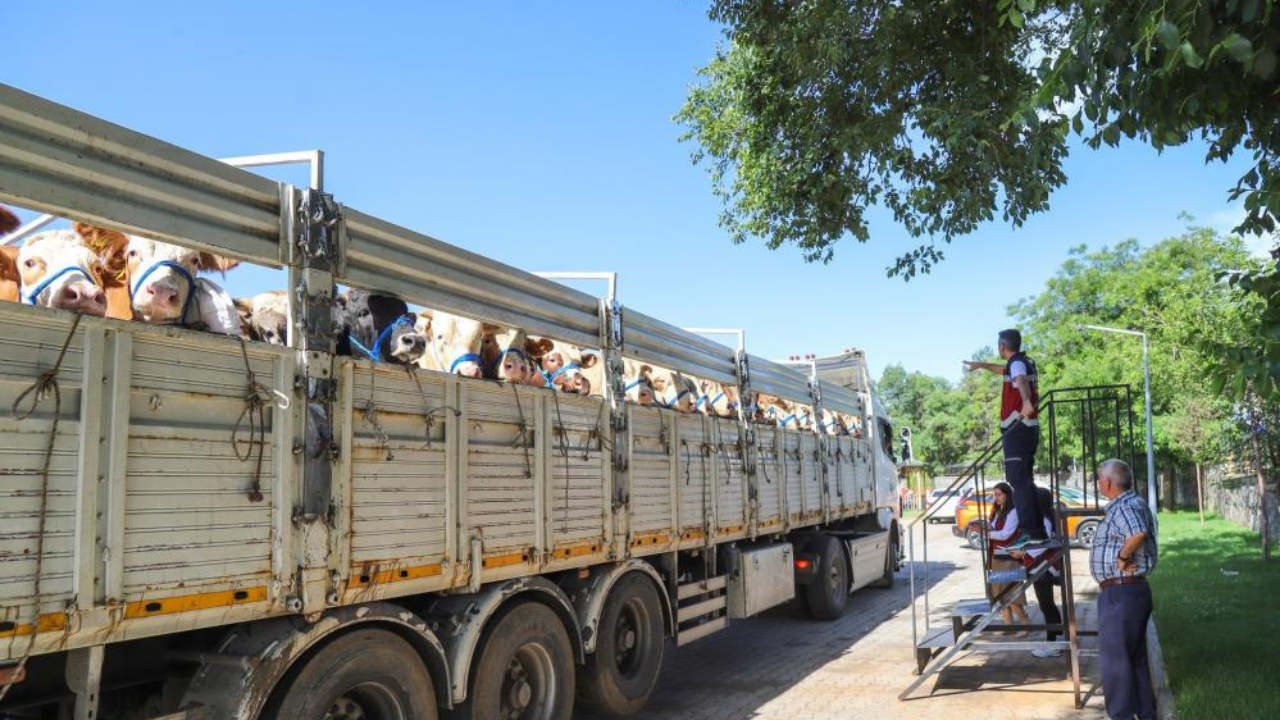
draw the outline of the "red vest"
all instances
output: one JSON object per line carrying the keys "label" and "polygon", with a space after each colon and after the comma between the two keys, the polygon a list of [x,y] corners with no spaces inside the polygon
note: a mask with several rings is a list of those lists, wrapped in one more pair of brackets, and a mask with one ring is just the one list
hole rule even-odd
{"label": "red vest", "polygon": [[[1018,535],[1016,532],[1013,536],[1006,540],[998,540],[988,537],[988,568],[992,563],[995,556],[995,550],[1008,547],[1017,539]],[[1008,519],[1008,513],[1002,514],[993,507],[992,514],[988,521],[992,530],[999,531],[1003,530]]]}
{"label": "red vest", "polygon": [[[1002,424],[1015,412],[1021,412],[1023,399],[1021,393],[1012,381],[1011,372],[1011,366],[1014,361],[1021,360],[1026,367],[1027,375],[1030,384],[1032,405],[1038,405],[1038,377],[1035,363],[1025,353],[1017,353],[1007,361],[1003,376],[1002,401],[1000,417]],[[1038,413],[1034,413],[1025,419],[1036,419]]]}

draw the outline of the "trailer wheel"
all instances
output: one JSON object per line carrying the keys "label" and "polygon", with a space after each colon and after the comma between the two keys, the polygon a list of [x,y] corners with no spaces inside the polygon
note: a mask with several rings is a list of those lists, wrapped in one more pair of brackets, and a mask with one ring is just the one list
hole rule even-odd
{"label": "trailer wheel", "polygon": [[393,632],[372,628],[349,632],[324,645],[299,668],[290,671],[290,675],[276,692],[262,717],[286,720],[436,720],[437,714],[436,699],[430,675],[417,653],[408,643]]}
{"label": "trailer wheel", "polygon": [[498,620],[483,642],[467,701],[459,708],[458,717],[475,720],[569,720],[573,708],[574,690],[574,656],[567,631],[554,611],[537,602],[522,602]]}
{"label": "trailer wheel", "polygon": [[871,584],[872,587],[883,589],[893,588],[895,581],[895,575],[900,544],[899,533],[897,524],[891,526],[888,545],[886,553],[884,573],[882,577]]}
{"label": "trailer wheel", "polygon": [[831,536],[820,536],[810,546],[810,551],[819,553],[817,578],[805,587],[809,614],[812,618],[823,620],[835,620],[842,616],[847,606],[850,586],[849,569],[841,541]]}
{"label": "trailer wheel", "polygon": [[659,596],[652,582],[638,572],[621,577],[610,591],[599,624],[595,653],[588,657],[585,666],[579,676],[578,695],[585,705],[599,711],[616,715],[632,715],[644,706],[656,685],[664,654],[664,624]]}

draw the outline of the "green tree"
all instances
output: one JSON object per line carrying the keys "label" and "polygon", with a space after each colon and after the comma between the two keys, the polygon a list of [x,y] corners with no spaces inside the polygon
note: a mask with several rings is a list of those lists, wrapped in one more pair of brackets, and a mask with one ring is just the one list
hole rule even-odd
{"label": "green tree", "polygon": [[1238,232],[1273,232],[1280,209],[1280,77],[1280,20],[1275,0],[1167,0],[1161,3],[1072,0],[716,0],[709,16],[724,25],[727,39],[676,116],[696,143],[693,160],[708,163],[714,189],[725,205],[721,221],[736,243],[757,236],[772,248],[795,243],[809,260],[830,261],[835,243],[847,235],[865,243],[870,237],[866,209],[881,203],[921,245],[901,255],[888,273],[909,278],[943,258],[936,241],[949,242],[999,215],[1014,226],[1048,208],[1051,192],[1067,180],[1062,168],[1073,132],[1094,147],[1134,137],[1159,149],[1198,137],[1208,144],[1207,160],[1225,159],[1242,149],[1253,161],[1229,195],[1243,198],[1247,215]]}
{"label": "green tree", "polygon": [[[1074,249],[1041,294],[1010,307],[1039,363],[1045,388],[1126,383],[1138,389],[1142,384],[1141,345],[1133,339],[1081,330],[1082,324],[1141,329],[1149,334],[1157,461],[1170,466],[1194,461],[1196,451],[1181,438],[1177,427],[1190,402],[1221,403],[1211,381],[1223,364],[1223,358],[1206,346],[1205,337],[1224,341],[1250,337],[1261,303],[1243,298],[1218,279],[1225,271],[1256,268],[1238,237],[1218,237],[1211,230],[1195,228],[1143,250],[1134,240],[1093,251],[1082,246]],[[1080,449],[1067,443],[1062,457],[1052,459],[1058,468]],[[1059,418],[1064,437],[1071,438],[1073,417]]]}

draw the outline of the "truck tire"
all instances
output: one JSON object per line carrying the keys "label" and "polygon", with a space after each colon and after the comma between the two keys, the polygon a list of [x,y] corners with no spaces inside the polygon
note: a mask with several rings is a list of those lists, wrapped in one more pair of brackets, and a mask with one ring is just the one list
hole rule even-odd
{"label": "truck tire", "polygon": [[805,587],[805,591],[809,615],[815,619],[831,621],[839,618],[843,615],[848,602],[850,583],[848,563],[840,540],[831,536],[821,536],[810,545],[810,551],[819,553],[817,578]]}
{"label": "truck tire", "polygon": [[299,667],[290,671],[263,712],[262,718],[286,720],[435,720],[438,716],[435,694],[431,678],[420,657],[410,644],[391,631],[372,628],[353,631],[324,644]]}
{"label": "truck tire", "polygon": [[871,587],[882,589],[888,589],[893,587],[895,583],[895,575],[900,542],[900,535],[896,523],[889,532],[889,541],[886,550],[884,573],[881,578],[871,583]]}
{"label": "truck tire", "polygon": [[457,710],[456,716],[470,720],[570,720],[575,692],[574,655],[566,628],[553,610],[537,602],[521,602],[501,617],[483,639],[467,699]]}
{"label": "truck tire", "polygon": [[663,615],[658,592],[650,580],[638,572],[621,577],[610,591],[598,627],[595,653],[589,656],[578,680],[578,697],[590,708],[613,715],[632,715],[644,706],[656,685],[662,663],[665,643]]}

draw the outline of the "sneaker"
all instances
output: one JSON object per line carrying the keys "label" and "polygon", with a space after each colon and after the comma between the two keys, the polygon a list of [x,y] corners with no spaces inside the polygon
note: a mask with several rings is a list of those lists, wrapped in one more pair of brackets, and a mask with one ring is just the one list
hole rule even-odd
{"label": "sneaker", "polygon": [[1062,654],[1062,650],[1057,648],[1039,648],[1031,651],[1032,655],[1038,658],[1047,658],[1060,657]]}

